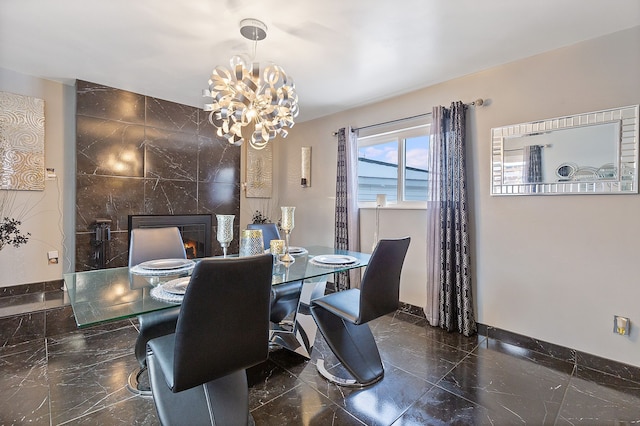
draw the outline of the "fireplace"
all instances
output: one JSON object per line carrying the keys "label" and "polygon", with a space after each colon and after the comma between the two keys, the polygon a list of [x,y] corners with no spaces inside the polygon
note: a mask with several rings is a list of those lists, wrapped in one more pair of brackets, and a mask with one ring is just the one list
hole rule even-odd
{"label": "fireplace", "polygon": [[129,242],[131,229],[142,228],[176,227],[180,230],[188,258],[199,258],[211,256],[211,248],[212,216],[209,214],[195,214],[191,215],[128,215]]}

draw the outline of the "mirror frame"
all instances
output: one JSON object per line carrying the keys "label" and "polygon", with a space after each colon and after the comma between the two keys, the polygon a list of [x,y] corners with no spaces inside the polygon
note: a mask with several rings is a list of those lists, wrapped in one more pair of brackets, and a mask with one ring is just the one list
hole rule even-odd
{"label": "mirror frame", "polygon": [[[491,129],[491,196],[518,195],[553,195],[576,194],[638,194],[638,137],[639,105],[630,106],[518,124]],[[617,180],[585,180],[515,184],[504,184],[504,142],[506,138],[539,134],[574,128],[598,125],[609,123],[619,123],[620,132],[617,149],[618,155],[617,170],[624,172],[618,174]]]}

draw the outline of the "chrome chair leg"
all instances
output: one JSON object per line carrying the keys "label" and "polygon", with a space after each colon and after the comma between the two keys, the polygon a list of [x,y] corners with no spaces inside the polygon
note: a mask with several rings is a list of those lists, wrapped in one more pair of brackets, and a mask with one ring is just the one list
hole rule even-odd
{"label": "chrome chair leg", "polygon": [[363,388],[371,385],[381,380],[384,376],[380,376],[372,382],[365,384],[357,382],[354,378],[345,378],[337,376],[329,372],[326,367],[323,359],[317,359],[316,366],[317,370],[321,376],[331,383],[344,387]]}
{"label": "chrome chair leg", "polygon": [[149,385],[146,386],[141,384],[139,380],[141,375],[147,372],[147,367],[138,367],[133,371],[129,374],[127,382],[127,389],[134,394],[144,397],[152,397],[152,393]]}

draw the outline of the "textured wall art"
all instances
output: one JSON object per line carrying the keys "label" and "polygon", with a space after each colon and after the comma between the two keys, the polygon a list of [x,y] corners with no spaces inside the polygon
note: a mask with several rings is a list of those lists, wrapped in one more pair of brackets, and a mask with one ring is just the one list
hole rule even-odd
{"label": "textured wall art", "polygon": [[272,143],[268,143],[263,149],[257,150],[247,145],[247,170],[246,197],[251,198],[270,198],[272,194],[272,182],[273,178],[272,163],[273,156],[272,151]]}
{"label": "textured wall art", "polygon": [[44,100],[0,91],[0,189],[21,190],[44,190],[45,175],[44,170]]}

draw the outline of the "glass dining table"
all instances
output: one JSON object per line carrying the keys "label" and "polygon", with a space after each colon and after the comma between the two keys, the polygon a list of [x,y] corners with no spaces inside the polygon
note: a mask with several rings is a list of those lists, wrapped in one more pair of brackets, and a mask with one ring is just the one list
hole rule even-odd
{"label": "glass dining table", "polygon": [[[169,302],[158,298],[151,292],[154,288],[182,276],[188,276],[192,270],[159,275],[151,273],[146,275],[127,267],[121,267],[64,274],[64,281],[78,327],[86,327],[133,317],[146,313],[175,307],[180,301]],[[277,286],[291,282],[302,281],[303,283],[297,309],[292,316],[281,323],[273,325],[270,337],[271,343],[288,349],[310,359],[317,328],[309,309],[311,300],[324,295],[328,277],[335,273],[367,266],[371,254],[334,249],[330,247],[311,246],[303,248],[299,254],[294,254],[295,261],[289,264],[275,263],[273,268],[272,285]],[[344,263],[340,263],[337,256],[347,259]]]}

